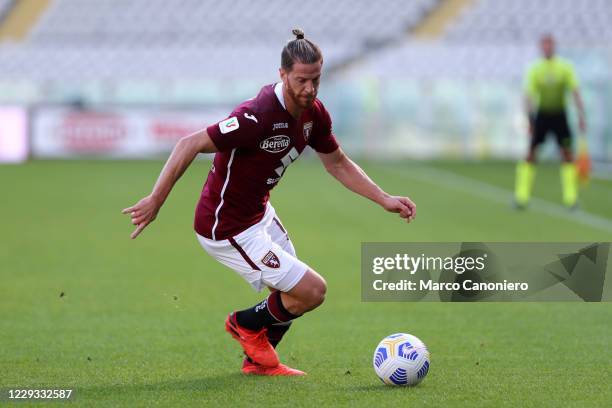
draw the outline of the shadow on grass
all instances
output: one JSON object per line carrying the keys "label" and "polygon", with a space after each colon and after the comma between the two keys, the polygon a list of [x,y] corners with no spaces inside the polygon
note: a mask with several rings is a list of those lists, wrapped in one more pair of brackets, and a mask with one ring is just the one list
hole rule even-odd
{"label": "shadow on grass", "polygon": [[97,396],[106,395],[111,396],[137,394],[143,392],[167,392],[165,391],[178,392],[194,393],[203,392],[209,393],[227,392],[230,394],[233,392],[239,392],[239,389],[253,387],[264,387],[274,382],[278,385],[278,383],[291,384],[301,379],[297,378],[284,378],[277,377],[273,379],[276,381],[270,381],[270,377],[256,376],[246,376],[240,373],[233,373],[196,379],[154,382],[135,384],[111,384],[100,386],[78,388],[79,393],[90,396]]}
{"label": "shadow on grass", "polygon": [[422,384],[417,385],[412,387],[400,386],[393,386],[381,383],[377,384],[354,386],[344,387],[344,390],[351,392],[379,393],[409,393],[414,394],[416,393],[427,392],[427,387]]}

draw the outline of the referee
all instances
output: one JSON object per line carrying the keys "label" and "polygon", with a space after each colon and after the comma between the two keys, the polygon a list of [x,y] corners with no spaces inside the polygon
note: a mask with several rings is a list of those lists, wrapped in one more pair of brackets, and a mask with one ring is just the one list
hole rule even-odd
{"label": "referee", "polygon": [[550,132],[555,135],[561,154],[563,162],[560,169],[563,205],[571,209],[576,208],[578,195],[576,166],[573,161],[572,136],[568,124],[566,112],[566,98],[568,91],[571,91],[578,113],[580,130],[583,135],[586,131],[586,124],[584,107],[579,89],[579,83],[573,66],[570,62],[555,56],[555,40],[551,34],[545,34],[540,41],[540,46],[543,57],[534,62],[528,69],[525,80],[526,106],[529,122],[530,145],[526,160],[518,163],[516,173],[515,198],[515,204],[518,209],[524,209],[529,201],[535,175],[536,151]]}

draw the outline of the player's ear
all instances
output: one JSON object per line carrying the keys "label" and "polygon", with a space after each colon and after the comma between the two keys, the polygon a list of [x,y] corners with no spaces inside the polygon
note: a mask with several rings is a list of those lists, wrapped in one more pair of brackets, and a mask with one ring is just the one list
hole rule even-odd
{"label": "player's ear", "polygon": [[279,75],[282,81],[285,82],[287,75],[287,73],[283,67],[279,68]]}

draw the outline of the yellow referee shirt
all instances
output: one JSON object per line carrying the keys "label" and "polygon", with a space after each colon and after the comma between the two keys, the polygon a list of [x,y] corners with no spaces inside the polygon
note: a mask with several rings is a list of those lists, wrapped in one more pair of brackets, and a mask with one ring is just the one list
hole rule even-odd
{"label": "yellow referee shirt", "polygon": [[562,113],[565,109],[567,92],[577,89],[579,85],[575,70],[572,64],[569,61],[556,57],[549,59],[541,59],[533,63],[529,68],[527,72],[525,84],[525,90],[539,112],[552,113]]}

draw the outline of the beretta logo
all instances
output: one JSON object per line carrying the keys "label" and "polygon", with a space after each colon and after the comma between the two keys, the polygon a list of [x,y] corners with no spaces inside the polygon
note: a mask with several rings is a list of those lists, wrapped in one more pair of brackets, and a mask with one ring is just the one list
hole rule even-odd
{"label": "beretta logo", "polygon": [[273,153],[277,153],[281,152],[285,150],[289,147],[290,142],[290,138],[285,135],[276,135],[278,136],[273,136],[266,139],[260,142],[260,148],[268,152]]}

